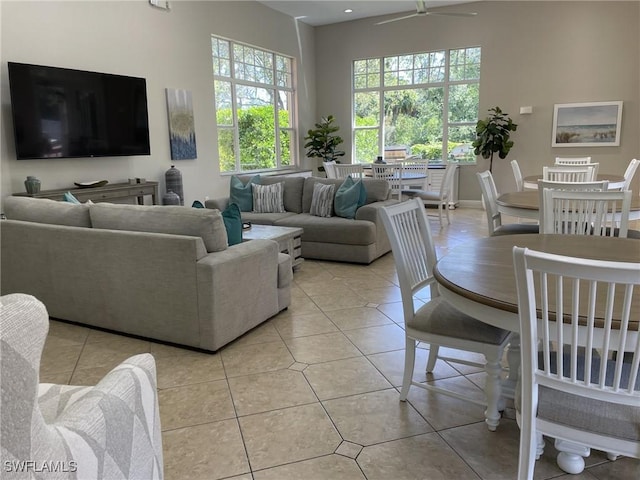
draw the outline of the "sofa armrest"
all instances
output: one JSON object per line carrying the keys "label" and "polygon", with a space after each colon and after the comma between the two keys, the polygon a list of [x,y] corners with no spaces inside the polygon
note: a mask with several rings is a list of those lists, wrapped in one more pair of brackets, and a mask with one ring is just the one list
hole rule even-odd
{"label": "sofa armrest", "polygon": [[205,201],[205,208],[212,209],[217,209],[221,211],[225,210],[227,207],[229,203],[229,197],[222,197],[214,199],[209,199]]}
{"label": "sofa armrest", "polygon": [[391,250],[391,245],[389,240],[383,223],[380,214],[380,209],[383,207],[399,203],[398,200],[389,199],[382,201],[374,202],[360,207],[356,212],[355,220],[365,220],[373,222],[376,226],[376,243],[379,254],[385,253]]}
{"label": "sofa armrest", "polygon": [[224,251],[211,253],[197,262],[198,306],[200,330],[201,348],[214,351],[278,312],[278,245],[275,241],[258,239],[244,242],[230,247]]}

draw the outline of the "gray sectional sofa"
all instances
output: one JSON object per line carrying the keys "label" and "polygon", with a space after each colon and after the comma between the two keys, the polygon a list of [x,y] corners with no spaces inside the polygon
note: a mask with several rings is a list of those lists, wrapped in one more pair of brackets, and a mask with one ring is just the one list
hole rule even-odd
{"label": "gray sectional sofa", "polygon": [[52,317],[158,340],[213,351],[218,349],[289,306],[292,276],[291,257],[278,252],[278,243],[268,240],[254,240],[228,247],[226,231],[219,211],[176,206],[139,206],[98,203],[89,205],[23,197],[6,197],[4,201],[4,212],[8,219],[0,221],[1,257],[1,294],[18,293],[31,294],[43,302]]}
{"label": "gray sectional sofa", "polygon": [[[391,250],[390,244],[379,214],[379,209],[383,206],[398,202],[389,198],[389,188],[386,181],[374,179],[363,179],[367,195],[365,204],[357,210],[355,220],[335,216],[329,217],[320,217],[309,214],[314,186],[317,182],[325,184],[335,184],[336,191],[344,180],[313,177],[261,177],[260,184],[271,184],[284,181],[283,201],[285,213],[267,213],[241,212],[242,220],[258,224],[303,228],[301,251],[304,258],[368,264]],[[205,207],[223,211],[229,203],[229,197],[206,200]],[[244,176],[239,178],[246,184],[251,177]]]}

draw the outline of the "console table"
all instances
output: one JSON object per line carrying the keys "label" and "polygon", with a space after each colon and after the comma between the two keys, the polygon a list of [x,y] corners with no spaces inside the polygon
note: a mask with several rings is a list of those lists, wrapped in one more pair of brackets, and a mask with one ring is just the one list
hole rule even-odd
{"label": "console table", "polygon": [[81,202],[85,202],[90,199],[93,202],[100,202],[111,201],[115,199],[135,199],[136,204],[144,204],[144,197],[151,194],[152,204],[158,204],[159,193],[158,192],[158,182],[147,181],[146,183],[133,184],[127,183],[108,184],[101,187],[96,187],[80,188],[76,187],[63,189],[49,190],[44,190],[34,194],[24,192],[12,194],[16,196],[26,196],[36,198],[43,198],[55,200],[63,200],[64,194],[68,191]]}

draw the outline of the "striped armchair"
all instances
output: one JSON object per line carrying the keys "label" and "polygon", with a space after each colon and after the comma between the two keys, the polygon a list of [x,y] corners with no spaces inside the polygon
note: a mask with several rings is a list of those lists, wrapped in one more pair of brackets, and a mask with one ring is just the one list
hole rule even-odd
{"label": "striped armchair", "polygon": [[12,294],[0,297],[0,353],[1,375],[0,424],[1,452],[0,479],[35,478],[76,479],[163,479],[163,467],[161,434],[156,384],[155,361],[149,353],[133,356],[108,373],[95,387],[43,384],[39,384],[39,368],[42,351],[48,330],[48,314],[44,305],[33,296],[22,294]]}

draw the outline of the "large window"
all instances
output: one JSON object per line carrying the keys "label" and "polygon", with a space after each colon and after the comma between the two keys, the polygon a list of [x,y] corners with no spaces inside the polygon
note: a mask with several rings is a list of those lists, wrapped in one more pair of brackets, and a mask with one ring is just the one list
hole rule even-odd
{"label": "large window", "polygon": [[273,169],[293,165],[296,149],[296,141],[294,113],[295,93],[293,82],[293,58],[221,38],[212,36],[212,49],[216,121],[218,137],[218,148],[221,172],[237,172]]}
{"label": "large window", "polygon": [[428,159],[432,164],[447,161],[463,163],[475,163],[475,158],[471,144],[475,139],[475,126],[478,116],[481,47],[468,48],[355,60],[353,66],[353,134],[354,156],[357,162],[370,162],[380,155],[393,156],[393,152],[400,152]]}

